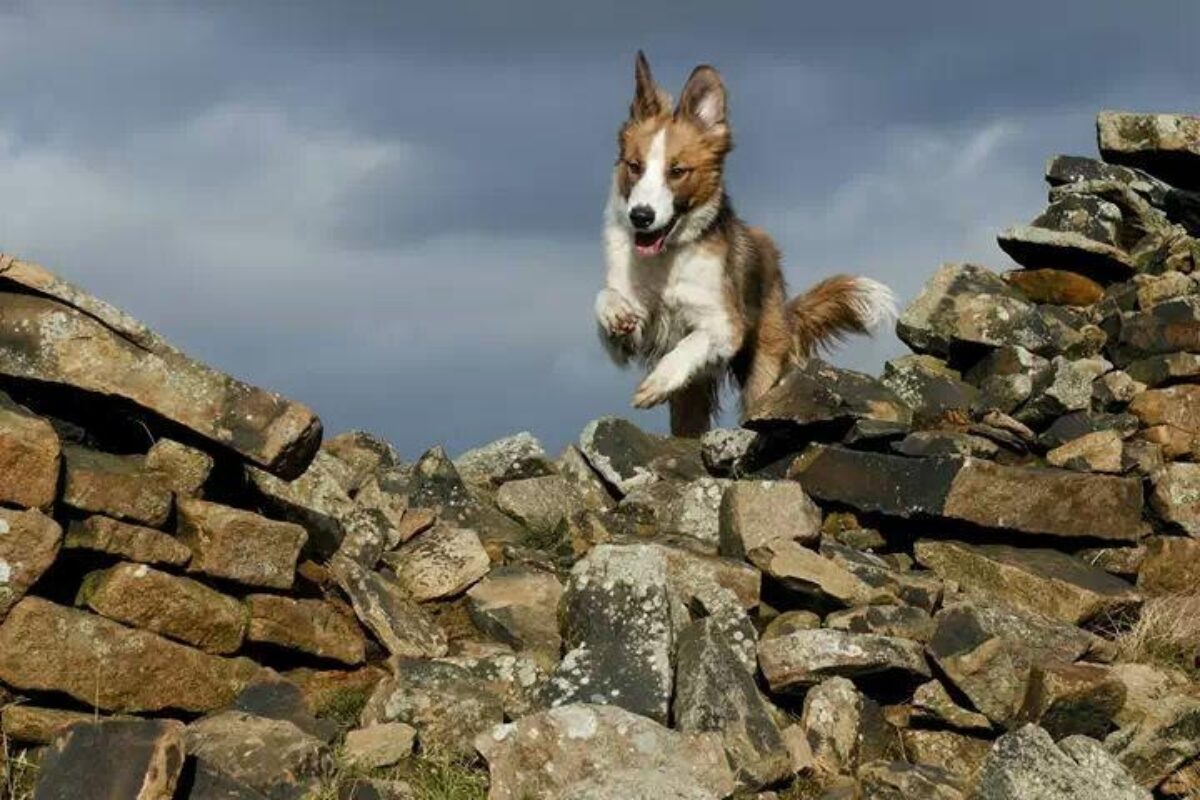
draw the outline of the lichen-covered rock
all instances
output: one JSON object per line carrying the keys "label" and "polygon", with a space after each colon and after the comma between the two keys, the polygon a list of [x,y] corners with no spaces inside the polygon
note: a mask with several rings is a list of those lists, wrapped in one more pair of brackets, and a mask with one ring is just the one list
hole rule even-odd
{"label": "lichen-covered rock", "polygon": [[1176,525],[1191,536],[1200,536],[1200,464],[1190,463],[1172,463],[1166,465],[1152,476],[1153,487],[1149,499],[1151,507],[1165,522]]}
{"label": "lichen-covered rock", "polygon": [[134,562],[172,566],[184,566],[191,557],[190,549],[174,537],[156,529],[135,525],[99,515],[93,515],[80,520],[70,520],[63,543],[63,549],[86,550],[110,554]]}
{"label": "lichen-covered rock", "polygon": [[705,476],[706,472],[700,453],[700,443],[695,440],[662,437],[646,433],[628,421],[612,417],[605,417],[589,423],[581,434],[579,448],[593,468],[621,495],[663,478],[689,480]]}
{"label": "lichen-covered rock", "polygon": [[962,800],[965,781],[946,770],[939,767],[921,764],[912,764],[902,761],[876,761],[864,765],[859,771],[858,779],[865,796],[882,800],[893,798],[897,800]]}
{"label": "lichen-covered rock", "polygon": [[356,507],[343,485],[343,475],[348,468],[334,456],[322,450],[318,452],[303,474],[291,481],[284,481],[265,471],[252,468],[247,470],[250,481],[259,495],[264,510],[273,517],[302,526],[308,533],[308,551],[319,557],[327,557],[336,550],[345,535],[342,522]]}
{"label": "lichen-covered rock", "polygon": [[932,616],[923,609],[908,605],[883,604],[863,606],[832,613],[825,620],[825,627],[857,633],[864,633],[903,638],[919,642],[926,642],[932,637],[935,627]]}
{"label": "lichen-covered rock", "polygon": [[471,754],[475,737],[502,722],[504,715],[500,699],[466,669],[450,663],[399,658],[393,665],[393,674],[379,683],[363,710],[361,723],[369,725],[391,722],[403,722],[416,728],[418,740],[423,752],[453,758],[467,757]]}
{"label": "lichen-covered rock", "polygon": [[524,431],[503,438],[466,452],[454,459],[454,465],[461,477],[468,482],[493,486],[497,486],[510,481],[549,475],[555,472],[550,457],[539,440],[531,432]]}
{"label": "lichen-covered rock", "polygon": [[1091,406],[1093,382],[1113,367],[1110,363],[1101,358],[1070,360],[1060,356],[1054,356],[1044,377],[1045,385],[1035,386],[1029,400],[1015,412],[1015,417],[1023,423],[1040,428],[1049,421],[1071,412],[1088,410]]}
{"label": "lichen-covered rock", "polygon": [[1061,267],[1077,271],[1101,281],[1123,280],[1132,276],[1136,270],[1135,262],[1130,254],[1115,244],[1098,240],[1091,235],[1071,230],[1053,230],[1035,225],[1021,225],[1006,229],[997,238],[998,244],[1013,260],[1030,269],[1039,269]]}
{"label": "lichen-covered rock", "polygon": [[760,668],[773,692],[783,692],[802,689],[834,676],[857,678],[888,672],[904,678],[921,677],[928,678],[930,674],[921,645],[911,640],[867,634],[856,634],[840,630],[820,629],[796,632],[760,642],[758,650]]}
{"label": "lichen-covered rock", "polygon": [[343,488],[354,497],[368,481],[378,474],[399,465],[401,460],[397,451],[390,443],[380,437],[365,431],[347,431],[322,442],[321,449],[338,459],[347,468],[343,473]]}
{"label": "lichen-covered rock", "polygon": [[1200,354],[1180,352],[1151,356],[1129,363],[1125,369],[1130,377],[1151,388],[1156,388],[1165,384],[1200,380]]}
{"label": "lichen-covered rock", "polygon": [[478,534],[489,553],[498,556],[505,545],[520,543],[528,534],[525,528],[505,514],[486,498],[475,494],[463,481],[457,470],[442,448],[436,447],[424,453],[413,467],[406,483],[409,509],[428,509],[436,513],[438,520],[446,525],[472,530]]}
{"label": "lichen-covered rock", "polygon": [[0,353],[0,375],[48,383],[130,402],[187,429],[286,479],[301,474],[319,445],[322,431],[319,419],[306,407],[243,383],[186,357],[140,323],[31,263],[0,254],[0,280],[23,287],[24,291],[5,294],[0,305],[0,329],[4,329],[7,345]]}
{"label": "lichen-covered rock", "polygon": [[1021,548],[996,544],[975,545],[952,541],[922,540],[915,544],[917,562],[939,574],[943,579],[956,581],[968,594],[1001,601],[1014,607],[1080,625],[1105,616],[1117,617],[1139,607],[1141,599],[1130,584],[1063,552],[1047,548]]}
{"label": "lichen-covered rock", "polygon": [[196,499],[181,499],[178,504],[177,536],[193,553],[188,570],[249,585],[280,589],[291,589],[293,583],[297,561],[307,538],[305,528],[293,523],[270,520],[255,513]]}
{"label": "lichen-covered rock", "polygon": [[747,409],[743,423],[748,428],[762,432],[813,432],[823,429],[845,430],[855,421],[866,420],[907,425],[912,421],[912,411],[886,386],[877,379],[862,373],[837,368],[812,357],[783,375],[778,384]]}
{"label": "lichen-covered rock", "polygon": [[892,444],[892,450],[906,456],[916,458],[957,456],[970,456],[988,459],[996,458],[1000,451],[1000,447],[990,439],[968,433],[957,431],[938,431],[915,431],[905,436],[903,440]]}
{"label": "lichen-covered rock", "polygon": [[827,539],[821,543],[821,554],[856,576],[865,583],[881,593],[875,600],[890,603],[898,601],[930,613],[941,604],[945,586],[939,578],[931,572],[914,570],[903,571],[897,568],[897,564],[873,553],[860,551],[853,548]]}
{"label": "lichen-covered rock", "polygon": [[493,570],[467,592],[468,609],[472,620],[483,633],[520,651],[527,651],[543,666],[550,668],[559,661],[562,642],[558,629],[557,610],[564,589],[555,574],[520,565],[506,565]]}
{"label": "lichen-covered rock", "polygon": [[906,756],[913,764],[935,767],[969,784],[990,752],[992,745],[991,740],[965,735],[952,730],[931,730],[914,728],[901,730],[901,738]]}
{"label": "lichen-covered rock", "polygon": [[1103,430],[1084,435],[1048,452],[1046,456],[1047,463],[1053,466],[1080,471],[1119,474],[1125,471],[1124,450],[1124,441],[1120,432],[1113,430]]}
{"label": "lichen-covered rock", "polygon": [[1117,432],[1122,438],[1127,438],[1138,429],[1138,419],[1131,414],[1121,413],[1106,413],[1086,411],[1079,411],[1060,416],[1038,436],[1037,440],[1040,445],[1048,450],[1056,449],[1091,433],[1109,430]]}
{"label": "lichen-covered rock", "polygon": [[[704,794],[656,794],[652,796],[682,800],[728,797],[736,787],[720,737],[713,733],[687,734],[673,731],[648,719],[616,707],[572,703],[483,732],[474,743],[489,765],[491,800],[522,800],[527,797],[570,797],[574,787],[590,784],[587,794],[575,795],[576,800],[598,800],[605,797],[638,798],[628,792],[628,784],[617,794],[596,793],[618,773],[654,774],[657,787],[698,786]],[[644,774],[638,782],[645,784]]]}
{"label": "lichen-covered rock", "polygon": [[1137,417],[1144,427],[1166,424],[1185,431],[1193,436],[1200,432],[1200,385],[1189,384],[1149,390],[1134,398],[1129,407],[1129,412]]}
{"label": "lichen-covered rock", "polygon": [[744,559],[748,553],[775,540],[792,540],[809,546],[819,540],[822,520],[821,511],[797,483],[782,481],[734,481],[724,492],[719,511],[719,534],[721,555]]}
{"label": "lichen-covered rock", "polygon": [[198,449],[169,439],[164,438],[156,441],[146,453],[145,467],[158,473],[166,484],[178,497],[200,497],[215,464],[212,456]]}
{"label": "lichen-covered rock", "polygon": [[973,365],[965,374],[965,379],[980,390],[979,407],[994,409],[1007,413],[1014,411],[1028,400],[1036,386],[1044,386],[1050,369],[1048,360],[1031,352],[1023,347],[1014,345],[995,348]]}
{"label": "lichen-covered rock", "polygon": [[569,483],[588,508],[597,511],[609,511],[615,506],[615,502],[602,478],[591,466],[576,445],[567,445],[557,462],[558,471]]}
{"label": "lichen-covered rock", "polygon": [[185,732],[186,751],[203,768],[272,800],[302,800],[316,789],[320,778],[332,768],[332,754],[325,743],[301,730],[291,722],[260,717],[235,711],[228,711],[192,722]]}
{"label": "lichen-covered rock", "polygon": [[926,724],[932,727],[945,727],[967,732],[987,733],[993,729],[993,725],[985,715],[963,707],[952,698],[940,680],[934,680],[923,684],[914,691],[910,712],[912,721]]}
{"label": "lichen-covered rock", "polygon": [[681,595],[671,584],[665,550],[643,545],[600,545],[574,566],[560,605],[560,621],[568,651],[546,687],[546,701],[553,706],[577,702],[610,703],[665,723],[669,715],[674,676],[673,659],[677,632],[688,620]]}
{"label": "lichen-covered rock", "polygon": [[223,658],[81,611],[62,607],[36,597],[26,597],[12,610],[0,628],[0,681],[23,690],[62,692],[91,707],[119,712],[148,712],[168,709],[201,712],[227,705],[260,669],[252,660]]}
{"label": "lichen-covered rock", "polygon": [[375,724],[347,732],[343,748],[344,758],[350,763],[362,769],[374,769],[391,766],[412,754],[416,735],[416,729],[404,723],[393,722]]}
{"label": "lichen-covered rock", "polygon": [[1128,311],[1121,314],[1117,320],[1116,343],[1111,349],[1115,360],[1119,366],[1160,354],[1179,352],[1200,352],[1200,297],[1193,295],[1161,302],[1144,311]]}
{"label": "lichen-covered rock", "polygon": [[62,540],[62,530],[54,520],[36,510],[18,511],[0,508],[0,621],[51,566],[58,555]]}
{"label": "lichen-covered rock", "polygon": [[1045,172],[1047,182],[1052,186],[1075,184],[1091,181],[1109,181],[1124,184],[1156,205],[1163,203],[1171,187],[1159,180],[1139,170],[1086,157],[1063,155],[1057,155],[1048,160]]}
{"label": "lichen-covered rock", "polygon": [[1116,731],[1105,740],[1105,746],[1129,771],[1135,780],[1143,786],[1155,787],[1182,765],[1195,759],[1200,750],[1200,702],[1193,697],[1175,695],[1158,705],[1156,711],[1134,724]]}
{"label": "lichen-covered rock", "polygon": [[1150,793],[1139,786],[1099,743],[1084,737],[1071,737],[1056,745],[1048,733],[1034,725],[1026,725],[1000,738],[979,773],[972,799],[977,800],[1141,800],[1150,800]]}
{"label": "lichen-covered rock", "polygon": [[160,527],[167,521],[172,509],[173,494],[159,474],[147,467],[143,456],[129,456],[115,455],[68,444],[62,449],[65,463],[62,502],[82,512],[100,513],[153,527]]}
{"label": "lichen-covered rock", "polygon": [[952,412],[969,413],[977,406],[980,392],[973,386],[963,381],[960,372],[949,367],[943,360],[927,355],[910,355],[888,361],[885,365],[881,382],[912,410],[916,421],[921,422],[937,420]]}
{"label": "lichen-covered rock", "polygon": [[535,534],[549,534],[570,514],[583,510],[587,506],[571,484],[562,475],[547,475],[507,481],[496,492],[497,504],[501,510],[522,524]]}
{"label": "lichen-covered rock", "polygon": [[356,622],[326,602],[315,599],[295,599],[276,595],[254,594],[245,598],[249,620],[246,632],[246,640],[295,650],[323,658],[328,658],[350,665],[361,664],[365,657],[365,640]]}
{"label": "lichen-covered rock", "polygon": [[399,581],[413,599],[418,602],[458,595],[488,573],[491,562],[478,534],[472,530],[444,525],[439,525],[384,556],[384,561],[394,570]]}
{"label": "lichen-covered rock", "polygon": [[1137,168],[1172,185],[1187,189],[1200,188],[1200,117],[1175,114],[1148,114],[1112,111],[1104,111],[1097,115],[1097,134],[1101,155],[1107,162]]}
{"label": "lichen-covered rock", "polygon": [[547,679],[547,674],[538,663],[525,654],[503,651],[489,652],[485,649],[477,654],[464,654],[442,657],[441,661],[461,667],[480,683],[481,687],[500,699],[506,719],[516,719],[540,710],[541,692]]}
{"label": "lichen-covered rock", "polygon": [[185,760],[184,725],[176,720],[109,720],[76,724],[65,732],[47,749],[39,768],[39,778],[33,796],[39,800],[77,800],[81,798],[128,798],[132,800],[170,800],[174,797]]}
{"label": "lichen-covered rock", "polygon": [[0,392],[0,503],[48,511],[56,499],[62,463],[59,437],[49,422],[33,415]]}
{"label": "lichen-covered rock", "polygon": [[238,600],[194,580],[160,571],[143,564],[124,563],[89,575],[80,590],[78,601],[102,616],[188,644],[210,653],[229,654],[237,651],[242,644],[247,622],[246,610]]}
{"label": "lichen-covered rock", "polygon": [[860,764],[882,755],[887,746],[879,747],[881,740],[880,731],[867,730],[872,726],[886,726],[879,709],[846,678],[833,677],[823,681],[808,691],[804,700],[800,725],[809,748],[814,769],[825,776],[853,773]]}
{"label": "lichen-covered rock", "polygon": [[818,608],[839,608],[885,601],[890,598],[887,592],[871,586],[840,564],[815,552],[792,540],[776,539],[749,552],[749,561],[789,592]]}
{"label": "lichen-covered rock", "polygon": [[438,624],[418,605],[412,600],[401,585],[379,573],[365,569],[355,562],[335,557],[329,565],[338,585],[350,599],[356,615],[361,622],[392,655],[398,657],[429,658],[443,656],[447,651],[447,636]]}
{"label": "lichen-covered rock", "polygon": [[743,428],[718,428],[701,435],[702,457],[704,463],[713,474],[736,478],[741,476],[753,469],[756,464],[756,459],[767,443],[766,438],[756,432]]}
{"label": "lichen-covered rock", "polygon": [[904,518],[939,517],[986,527],[1013,530],[1033,534],[1135,541],[1142,535],[1142,491],[1138,479],[1058,470],[1007,466],[971,458],[917,459],[820,446],[803,455],[791,469],[808,494],[820,501],[835,502],[863,511]]}
{"label": "lichen-covered rock", "polygon": [[710,616],[688,625],[679,635],[673,715],[676,729],[686,733],[712,731],[720,735],[732,768],[740,784],[747,788],[759,788],[773,784],[792,774],[791,757],[772,709],[760,694],[752,673],[739,659],[721,626]]}

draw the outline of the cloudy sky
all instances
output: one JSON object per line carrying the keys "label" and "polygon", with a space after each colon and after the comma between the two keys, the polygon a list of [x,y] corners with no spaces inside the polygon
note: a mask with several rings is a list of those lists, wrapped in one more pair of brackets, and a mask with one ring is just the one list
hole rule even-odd
{"label": "cloudy sky", "polygon": [[[783,248],[793,289],[836,271],[854,271],[887,281],[907,300],[944,260],[973,260],[999,268],[1008,263],[993,243],[997,230],[1035,215],[1044,201],[1041,168],[1050,153],[1094,153],[1093,115],[1100,108],[1200,111],[1195,32],[1200,29],[1200,5],[1192,2],[868,2],[812,3],[494,2],[144,2],[0,0],[0,249],[44,264],[144,320],[202,360],[315,406],[331,431],[362,427],[386,435],[409,457],[437,442],[455,451],[525,428],[559,448],[592,417],[617,412],[657,430],[665,427],[665,411],[634,412],[627,403],[638,376],[609,366],[594,339],[591,306],[602,275],[598,228],[619,126],[632,92],[632,54],[644,47],[660,80],[675,94],[694,63],[711,61],[727,78],[736,144],[728,177],[742,216],[769,228]],[[891,336],[845,348],[834,361],[873,372],[901,347]]]}

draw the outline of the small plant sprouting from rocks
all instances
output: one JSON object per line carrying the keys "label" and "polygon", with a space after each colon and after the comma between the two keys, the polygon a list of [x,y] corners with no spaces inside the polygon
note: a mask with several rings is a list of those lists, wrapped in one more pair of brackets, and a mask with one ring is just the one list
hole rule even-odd
{"label": "small plant sprouting from rocks", "polygon": [[458,762],[427,758],[414,758],[394,767],[372,770],[366,770],[347,762],[339,751],[334,769],[311,800],[338,800],[351,794],[351,790],[357,785],[371,781],[393,781],[405,784],[413,800],[485,800],[489,788],[486,773],[479,767]]}
{"label": "small plant sprouting from rocks", "polygon": [[362,711],[369,697],[368,691],[361,688],[346,688],[333,693],[329,700],[321,710],[320,716],[335,723],[340,731],[347,731],[358,726]]}
{"label": "small plant sprouting from rocks", "polygon": [[27,751],[15,748],[6,736],[3,741],[3,764],[0,764],[0,771],[3,775],[3,780],[0,786],[2,793],[2,800],[28,800],[32,797],[38,774],[37,766],[29,757]]}

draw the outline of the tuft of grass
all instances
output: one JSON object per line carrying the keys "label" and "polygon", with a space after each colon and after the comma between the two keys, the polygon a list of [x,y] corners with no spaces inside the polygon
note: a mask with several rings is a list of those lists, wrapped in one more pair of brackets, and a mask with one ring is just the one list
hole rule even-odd
{"label": "tuft of grass", "polygon": [[348,687],[332,693],[328,700],[320,710],[318,716],[333,722],[337,725],[339,731],[343,733],[357,727],[364,707],[368,701],[370,693],[367,689],[359,687]]}
{"label": "tuft of grass", "polygon": [[1109,632],[1117,646],[1118,657],[1121,661],[1152,664],[1180,670],[1193,679],[1200,679],[1200,594],[1187,593],[1162,596],[1146,600],[1136,620],[1117,625]]}
{"label": "tuft of grass", "polygon": [[336,757],[334,768],[309,800],[341,800],[350,795],[355,786],[373,781],[392,781],[404,784],[413,800],[486,800],[488,788],[487,773],[478,767],[460,762],[414,757],[394,767],[375,770],[366,770],[349,763],[340,752]]}
{"label": "tuft of grass", "polygon": [[5,736],[3,743],[3,750],[0,754],[4,761],[0,765],[0,796],[5,800],[28,800],[32,797],[38,776],[38,765],[31,759],[28,751],[15,749]]}

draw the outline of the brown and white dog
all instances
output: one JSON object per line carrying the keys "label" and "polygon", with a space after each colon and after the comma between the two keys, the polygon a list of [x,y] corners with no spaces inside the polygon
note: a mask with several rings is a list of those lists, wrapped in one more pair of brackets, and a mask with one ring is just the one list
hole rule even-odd
{"label": "brown and white dog", "polygon": [[710,427],[722,378],[728,373],[740,385],[744,410],[775,385],[786,366],[851,333],[865,333],[894,314],[894,296],[886,286],[867,278],[834,276],[788,302],[778,249],[764,231],[748,226],[737,217],[723,188],[723,163],[733,145],[727,115],[726,92],[718,72],[707,64],[694,69],[676,106],[672,111],[671,98],[654,83],[646,57],[639,51],[636,62],[636,94],[618,138],[619,153],[605,214],[606,283],[594,304],[602,340],[613,359],[621,366],[636,358],[650,369],[633,396],[633,405],[645,409],[669,401],[672,434],[697,437]]}

